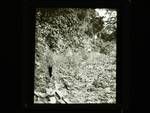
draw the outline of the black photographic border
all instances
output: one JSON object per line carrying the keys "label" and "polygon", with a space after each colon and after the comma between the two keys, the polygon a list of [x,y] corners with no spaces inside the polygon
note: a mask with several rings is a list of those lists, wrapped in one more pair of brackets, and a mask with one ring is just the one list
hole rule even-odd
{"label": "black photographic border", "polygon": [[[131,74],[130,61],[130,5],[128,1],[126,0],[122,1],[116,0],[109,1],[102,0],[80,1],[76,0],[76,1],[71,0],[73,1],[65,0],[67,1],[55,0],[52,1],[48,0],[36,0],[28,1],[24,0],[22,3],[22,28],[23,26],[22,33],[21,41],[22,49],[22,63],[21,67],[22,71],[21,80],[21,89],[22,87],[21,94],[21,109],[24,111],[61,111],[61,110],[68,111],[80,111],[78,110],[86,111],[90,111],[95,112],[93,111],[112,112],[122,112],[129,111],[130,107],[130,78]],[[35,34],[35,9],[38,8],[52,8],[50,7],[67,8],[65,7],[72,8],[112,8],[117,10],[117,100],[116,104],[70,104],[66,105],[50,104],[35,104],[33,103],[34,81],[34,52],[35,46],[34,42]]]}

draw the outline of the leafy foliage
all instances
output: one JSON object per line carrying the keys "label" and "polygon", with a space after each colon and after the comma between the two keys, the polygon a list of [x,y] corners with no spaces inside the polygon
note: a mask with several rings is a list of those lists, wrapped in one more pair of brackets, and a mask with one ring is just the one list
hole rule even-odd
{"label": "leafy foliage", "polygon": [[[35,102],[50,103],[59,103],[56,94],[53,93],[53,91],[57,90],[57,92],[63,92],[63,96],[62,100],[64,99],[71,103],[115,103],[115,91],[116,85],[115,81],[116,73],[116,35],[116,18],[111,16],[111,10],[106,11],[110,16],[108,20],[104,22],[103,17],[96,17],[95,9],[75,8],[52,8],[50,9],[37,9],[36,18],[35,54]],[[48,68],[49,64],[53,68],[52,75],[51,79],[48,75]],[[55,94],[55,99],[53,98]]]}

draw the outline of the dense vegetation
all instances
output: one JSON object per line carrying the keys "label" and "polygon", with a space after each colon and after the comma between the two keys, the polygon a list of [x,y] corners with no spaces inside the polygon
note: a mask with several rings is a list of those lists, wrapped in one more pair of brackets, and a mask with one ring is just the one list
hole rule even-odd
{"label": "dense vegetation", "polygon": [[[113,16],[113,10],[107,9],[106,13],[110,17],[106,20],[103,19],[106,17],[97,17],[95,9],[65,8],[53,8],[49,9],[37,9],[36,14],[36,20],[35,43],[35,81],[34,102],[37,103],[100,103],[116,103],[116,20],[116,16]],[[49,76],[48,66],[52,66],[52,77]]]}

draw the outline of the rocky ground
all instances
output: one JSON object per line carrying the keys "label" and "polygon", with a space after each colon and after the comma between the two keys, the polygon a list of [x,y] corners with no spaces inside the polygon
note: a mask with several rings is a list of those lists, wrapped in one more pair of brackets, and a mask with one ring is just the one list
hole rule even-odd
{"label": "rocky ground", "polygon": [[115,103],[116,101],[116,58],[114,54],[108,55],[102,54],[95,52],[91,52],[84,55],[80,53],[76,53],[72,56],[64,56],[60,54],[55,54],[54,56],[54,60],[55,62],[53,66],[53,73],[52,71],[53,76],[50,81],[47,85],[46,92],[42,93],[42,92],[35,91],[35,95],[34,102],[37,103],[69,103],[75,104],[82,103]]}

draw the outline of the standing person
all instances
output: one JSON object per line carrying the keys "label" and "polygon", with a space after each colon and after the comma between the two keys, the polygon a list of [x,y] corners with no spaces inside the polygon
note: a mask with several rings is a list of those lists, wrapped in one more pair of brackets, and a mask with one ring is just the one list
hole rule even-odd
{"label": "standing person", "polygon": [[53,59],[53,53],[48,46],[47,44],[46,49],[46,55],[45,53],[46,57],[46,60],[48,72],[49,77],[51,78],[52,77],[52,73],[53,63],[54,62]]}

